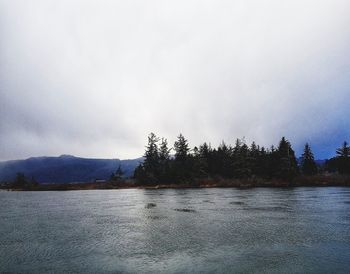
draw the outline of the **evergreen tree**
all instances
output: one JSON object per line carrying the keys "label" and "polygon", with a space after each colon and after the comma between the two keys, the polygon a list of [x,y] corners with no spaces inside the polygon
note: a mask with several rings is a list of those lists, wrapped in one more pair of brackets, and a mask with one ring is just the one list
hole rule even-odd
{"label": "evergreen tree", "polygon": [[158,146],[159,139],[154,133],[150,133],[148,137],[148,145],[146,146],[146,150],[144,156],[144,162],[135,169],[134,176],[138,181],[143,183],[150,184],[155,184],[159,183],[160,163],[159,157]]}
{"label": "evergreen tree", "polygon": [[243,138],[243,140],[237,139],[235,145],[233,149],[232,157],[233,161],[232,165],[233,167],[233,176],[236,178],[247,178],[251,176],[252,174],[249,159],[249,148],[245,143]]}
{"label": "evergreen tree", "polygon": [[343,146],[339,148],[335,151],[338,156],[330,160],[328,163],[329,166],[333,166],[335,170],[339,172],[341,174],[350,174],[350,147],[349,147],[347,142],[346,141],[341,145]]}
{"label": "evergreen tree", "polygon": [[159,179],[161,183],[167,183],[171,180],[170,171],[170,153],[171,149],[168,148],[168,144],[167,139],[162,138],[161,144],[160,145],[158,154],[159,154],[159,165],[160,170]]}
{"label": "evergreen tree", "polygon": [[124,174],[123,170],[122,169],[120,163],[115,173],[115,177],[117,181],[118,180],[122,179],[122,178]]}
{"label": "evergreen tree", "polygon": [[256,162],[256,173],[257,177],[264,178],[269,178],[269,165],[270,155],[268,151],[263,147],[262,146],[259,150],[258,158]]}
{"label": "evergreen tree", "polygon": [[257,146],[255,142],[252,142],[252,143],[249,150],[248,160],[250,167],[252,175],[257,176],[259,176],[261,172],[260,171],[260,150],[259,146]]}
{"label": "evergreen tree", "polygon": [[301,158],[301,170],[303,174],[308,176],[317,174],[317,167],[316,163],[314,159],[314,156],[308,143],[306,143],[304,149],[304,151]]}
{"label": "evergreen tree", "polygon": [[169,161],[170,157],[170,153],[171,149],[168,148],[168,144],[167,139],[162,138],[162,140],[159,149],[159,159],[161,163],[168,161]]}
{"label": "evergreen tree", "polygon": [[269,150],[267,150],[266,160],[267,174],[267,178],[271,179],[274,178],[278,177],[279,172],[279,168],[280,162],[278,150],[272,145]]}
{"label": "evergreen tree", "polygon": [[175,179],[177,182],[181,182],[190,181],[192,178],[193,170],[192,161],[190,161],[190,153],[189,155],[190,149],[188,143],[188,142],[182,134],[180,134],[174,144],[175,156],[173,168],[175,168],[174,173]]}
{"label": "evergreen tree", "polygon": [[200,155],[199,149],[196,145],[193,149],[193,157],[197,159],[199,159]]}
{"label": "evergreen tree", "polygon": [[174,144],[175,154],[175,160],[177,161],[184,162],[187,160],[190,149],[188,143],[188,142],[182,134],[180,134],[177,138],[177,142],[176,140]]}
{"label": "evergreen tree", "polygon": [[235,146],[233,147],[232,158],[232,163],[233,175],[236,179],[237,178],[240,176],[240,153],[242,144],[241,140],[237,138],[235,142]]}
{"label": "evergreen tree", "polygon": [[289,180],[295,177],[298,173],[298,166],[294,151],[293,150],[289,141],[284,138],[286,137],[283,137],[280,142],[279,144],[278,151],[278,157],[279,163],[277,167],[277,174],[276,174],[278,178]]}
{"label": "evergreen tree", "polygon": [[116,182],[116,181],[120,181],[122,178],[124,174],[123,170],[122,169],[120,164],[119,164],[117,169],[116,172],[112,173],[110,177],[110,180]]}
{"label": "evergreen tree", "polygon": [[216,152],[215,162],[217,167],[216,166],[216,171],[217,175],[219,175],[223,177],[228,178],[232,177],[233,173],[232,162],[232,149],[229,145],[228,147],[224,141],[219,145],[219,146]]}
{"label": "evergreen tree", "polygon": [[[135,169],[134,175],[138,182],[146,184],[189,183],[195,183],[196,179],[205,178],[249,178],[253,177],[267,179],[272,179],[277,178],[285,181],[289,181],[299,174],[299,169],[295,153],[290,143],[284,136],[276,149],[273,145],[270,149],[261,148],[254,142],[248,147],[243,140],[237,139],[234,147],[230,146],[223,142],[216,148],[211,148],[210,144],[205,143],[199,146],[194,148],[192,155],[188,142],[182,134],[180,134],[174,144],[175,157],[171,157],[166,138],[162,140],[158,146],[159,139],[155,134],[151,133],[148,137],[148,142],[144,157],[144,162]],[[341,148],[336,151],[338,156],[327,161],[327,168],[331,171],[337,171],[343,174],[350,174],[350,148],[345,141]],[[317,173],[317,167],[310,146],[306,143],[301,160],[301,172],[305,175],[312,175]]]}
{"label": "evergreen tree", "polygon": [[152,173],[156,173],[158,167],[159,161],[158,146],[159,138],[153,133],[151,133],[148,137],[148,145],[146,146],[146,150],[144,156],[145,157],[144,164],[146,170]]}
{"label": "evergreen tree", "polygon": [[212,150],[211,146],[206,143],[203,144],[199,146],[199,163],[201,174],[205,177],[207,177],[213,173],[212,166]]}
{"label": "evergreen tree", "polygon": [[350,147],[349,147],[347,142],[345,140],[342,146],[343,147],[338,148],[336,151],[336,153],[339,157],[348,158],[350,157]]}
{"label": "evergreen tree", "polygon": [[25,177],[24,173],[19,172],[15,174],[17,175],[16,176],[14,181],[12,185],[15,188],[26,188],[28,186],[28,182],[26,177]]}
{"label": "evergreen tree", "polygon": [[[136,179],[137,183],[145,183],[145,184],[149,183],[147,179],[148,179],[147,176],[145,168],[143,164],[140,164],[135,168],[134,173],[134,178]],[[114,177],[114,174],[110,175],[113,176],[110,178]]]}

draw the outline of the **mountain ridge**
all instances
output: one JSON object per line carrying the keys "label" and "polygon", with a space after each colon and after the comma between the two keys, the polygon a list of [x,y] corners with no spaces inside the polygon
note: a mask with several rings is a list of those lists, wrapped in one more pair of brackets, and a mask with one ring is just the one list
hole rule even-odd
{"label": "mountain ridge", "polygon": [[88,158],[78,157],[71,155],[64,154],[59,156],[47,156],[31,157],[26,159],[3,161],[0,162],[0,181],[12,181],[18,172],[24,173],[26,177],[30,178],[34,177],[39,183],[62,183],[85,182],[91,182],[97,179],[102,180],[108,179],[113,172],[117,169],[120,164],[124,172],[124,177],[129,177],[133,175],[134,170],[143,159],[142,157],[134,159],[129,159],[123,160],[117,159],[110,159]]}

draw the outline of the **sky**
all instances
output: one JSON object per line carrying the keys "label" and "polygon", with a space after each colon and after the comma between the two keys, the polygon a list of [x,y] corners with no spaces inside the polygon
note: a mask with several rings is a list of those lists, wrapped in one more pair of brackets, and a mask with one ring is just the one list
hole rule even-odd
{"label": "sky", "polygon": [[350,141],[350,1],[346,0],[198,0],[158,1],[59,0],[0,0],[0,160],[20,159],[34,156],[70,154],[83,157],[123,159],[141,157],[150,131],[167,139],[171,145],[180,132],[187,138],[192,147],[206,141],[215,146],[222,141],[233,144],[235,139],[244,137],[247,143],[254,141],[263,146],[276,145],[283,135],[290,141],[299,156],[306,141],[310,143],[317,159],[334,156],[334,151],[345,140]]}

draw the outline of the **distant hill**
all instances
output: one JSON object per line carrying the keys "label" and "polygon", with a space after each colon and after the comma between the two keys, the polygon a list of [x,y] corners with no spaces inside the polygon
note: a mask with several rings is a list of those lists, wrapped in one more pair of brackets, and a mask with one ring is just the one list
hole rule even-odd
{"label": "distant hill", "polygon": [[26,177],[31,178],[32,176],[40,183],[60,183],[83,182],[91,182],[97,179],[108,179],[112,173],[117,169],[120,163],[126,177],[132,176],[135,169],[140,162],[142,162],[142,158],[129,160],[109,159],[92,159],[75,157],[70,155],[62,155],[58,157],[34,157],[23,160],[17,160],[0,162],[0,181],[10,181],[14,179],[17,172],[21,172],[25,174]]}
{"label": "distant hill", "polygon": [[[319,160],[315,159],[315,161],[317,165],[318,166],[320,167],[324,165],[326,161],[326,159]],[[301,165],[302,159],[300,156],[297,160],[298,164]]]}

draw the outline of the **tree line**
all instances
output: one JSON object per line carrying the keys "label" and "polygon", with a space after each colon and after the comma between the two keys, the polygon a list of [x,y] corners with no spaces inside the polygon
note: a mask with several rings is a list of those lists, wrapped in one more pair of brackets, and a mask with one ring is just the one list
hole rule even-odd
{"label": "tree line", "polygon": [[[269,180],[270,179],[277,179],[289,181],[300,175],[309,176],[318,174],[320,170],[315,161],[313,153],[309,144],[305,144],[304,150],[300,160],[298,162],[291,144],[285,137],[282,137],[277,147],[272,146],[269,148],[262,147],[253,142],[249,146],[243,139],[237,139],[233,146],[222,142],[217,148],[213,148],[210,144],[206,142],[199,146],[192,149],[189,146],[188,141],[181,133],[177,138],[172,148],[169,148],[167,139],[158,137],[152,132],[148,137],[148,142],[144,156],[144,160],[135,170],[134,176],[138,183],[147,185],[185,183],[189,183],[197,180],[209,178],[241,179],[258,178]],[[336,172],[343,174],[350,174],[350,148],[345,141],[343,146],[336,150],[337,156],[327,161],[324,167],[323,171]]]}

